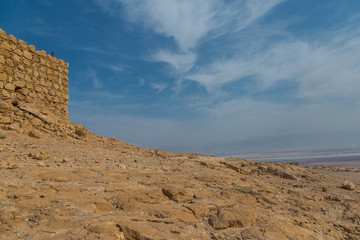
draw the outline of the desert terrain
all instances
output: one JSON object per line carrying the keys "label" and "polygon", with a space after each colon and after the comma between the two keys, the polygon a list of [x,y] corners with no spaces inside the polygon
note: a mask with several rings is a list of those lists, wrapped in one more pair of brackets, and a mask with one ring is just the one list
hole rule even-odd
{"label": "desert terrain", "polygon": [[251,161],[240,159],[213,157],[194,154],[176,154],[163,151],[137,148],[118,140],[97,136],[78,124],[76,133],[69,131],[51,131],[42,127],[11,130],[0,130],[0,221],[0,239],[6,240],[19,239],[216,239],[254,239],[258,240],[305,239],[309,240],[328,239],[360,239],[360,169],[320,167],[306,168],[292,165]]}

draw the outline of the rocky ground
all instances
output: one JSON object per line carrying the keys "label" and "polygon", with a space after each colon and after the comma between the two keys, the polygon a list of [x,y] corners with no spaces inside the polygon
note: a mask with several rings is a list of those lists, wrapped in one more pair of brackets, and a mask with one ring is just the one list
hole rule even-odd
{"label": "rocky ground", "polygon": [[113,139],[104,138],[88,132],[75,137],[37,130],[0,130],[0,239],[187,239],[255,239],[259,240],[304,239],[360,239],[360,173],[359,169],[306,168],[290,165],[211,157],[194,154],[172,154],[157,150],[141,149]]}

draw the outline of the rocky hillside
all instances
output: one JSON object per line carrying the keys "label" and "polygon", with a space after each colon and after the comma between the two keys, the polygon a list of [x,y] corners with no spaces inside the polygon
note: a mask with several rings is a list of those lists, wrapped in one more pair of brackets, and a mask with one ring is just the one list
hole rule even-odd
{"label": "rocky hillside", "polygon": [[117,140],[101,137],[91,133],[81,126],[64,129],[49,127],[40,123],[25,128],[0,130],[0,239],[156,239],[255,239],[259,240],[304,239],[360,239],[360,181],[358,169],[344,169],[337,171],[330,169],[307,169],[296,166],[203,156],[195,154],[172,154],[159,150],[141,149]]}

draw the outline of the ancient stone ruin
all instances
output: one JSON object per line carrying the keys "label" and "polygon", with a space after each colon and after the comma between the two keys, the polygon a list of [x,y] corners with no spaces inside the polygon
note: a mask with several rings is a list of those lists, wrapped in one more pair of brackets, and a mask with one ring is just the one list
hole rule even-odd
{"label": "ancient stone ruin", "polygon": [[33,45],[27,45],[27,43],[21,40],[17,40],[13,35],[8,35],[0,28],[0,127],[17,130],[25,125],[34,125],[32,126],[47,125],[60,126],[69,125],[68,103],[69,99],[68,90],[68,70],[69,64],[48,54],[43,50],[38,52]]}

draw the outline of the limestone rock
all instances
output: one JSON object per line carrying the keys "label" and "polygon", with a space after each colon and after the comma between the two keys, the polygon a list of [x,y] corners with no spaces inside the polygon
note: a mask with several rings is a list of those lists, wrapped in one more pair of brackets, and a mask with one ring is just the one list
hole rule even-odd
{"label": "limestone rock", "polygon": [[342,183],[342,187],[348,190],[354,190],[355,188],[355,184],[350,181],[347,180]]}
{"label": "limestone rock", "polygon": [[19,87],[22,88],[27,84],[23,81],[15,81],[14,83],[15,87]]}
{"label": "limestone rock", "polygon": [[[0,73],[0,81],[6,81],[7,79],[7,74],[5,73]],[[1,62],[1,57],[0,60]]]}
{"label": "limestone rock", "polygon": [[296,176],[285,171],[283,171],[280,173],[280,177],[281,176],[284,178],[292,180],[298,180]]}
{"label": "limestone rock", "polygon": [[29,155],[28,156],[34,159],[39,160],[44,160],[49,158],[50,156],[50,154],[44,151],[40,152],[35,152],[29,153]]}
{"label": "limestone rock", "polygon": [[37,118],[33,118],[32,120],[31,118],[31,124],[34,126],[39,126],[44,124],[41,120]]}
{"label": "limestone rock", "polygon": [[35,130],[30,130],[32,131],[29,131],[28,135],[31,137],[36,138],[40,138],[41,136],[39,132]]}
{"label": "limestone rock", "polygon": [[127,168],[124,164],[120,164],[117,166],[121,169],[126,169]]}
{"label": "limestone rock", "polygon": [[222,209],[218,210],[216,214],[211,217],[210,216],[209,222],[211,226],[218,230],[229,228],[237,228],[242,227],[240,228],[248,227],[255,223],[256,219],[256,212],[250,209],[240,208],[236,208],[238,209]]}
{"label": "limestone rock", "polygon": [[122,232],[120,232],[115,223],[111,222],[95,222],[93,223],[92,223],[88,226],[86,228],[89,232],[106,235],[108,235],[114,238],[119,239],[124,239],[124,236]]}
{"label": "limestone rock", "polygon": [[158,149],[156,151],[155,149],[155,154],[160,157],[165,158],[173,157],[174,155],[174,154],[167,152],[166,152],[162,150]]}
{"label": "limestone rock", "polygon": [[162,190],[163,194],[169,198],[171,200],[181,203],[187,202],[193,199],[194,195],[194,192],[188,189],[177,187],[179,186],[167,186],[169,187],[162,188]]}
{"label": "limestone rock", "polygon": [[19,123],[14,123],[10,124],[7,128],[9,130],[19,130],[21,127]]}
{"label": "limestone rock", "polygon": [[29,52],[25,50],[23,52],[23,56],[28,59],[31,60],[32,58],[32,54]]}
{"label": "limestone rock", "polygon": [[0,116],[0,124],[10,124],[11,122],[11,118],[7,116]]}
{"label": "limestone rock", "polygon": [[6,113],[12,111],[13,111],[13,107],[9,101],[0,101],[0,113]]}

